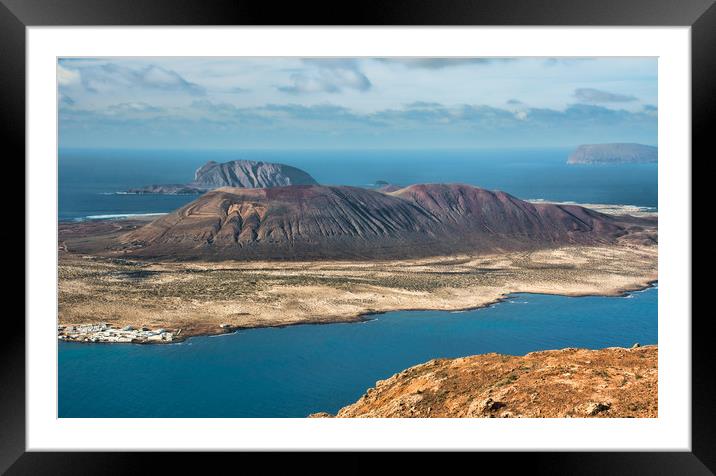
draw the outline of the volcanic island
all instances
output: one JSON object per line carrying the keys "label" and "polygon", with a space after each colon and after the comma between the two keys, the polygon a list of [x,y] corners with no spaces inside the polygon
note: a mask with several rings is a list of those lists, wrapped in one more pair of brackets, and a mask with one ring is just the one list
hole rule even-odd
{"label": "volcanic island", "polygon": [[[372,314],[397,310],[461,310],[489,305],[514,292],[611,296],[644,288],[657,279],[657,214],[628,207],[527,202],[501,191],[492,191],[464,184],[416,184],[388,191],[345,186],[319,186],[308,174],[297,175],[304,184],[254,187],[221,185],[251,184],[242,174],[262,169],[256,165],[218,167],[210,162],[208,169],[225,180],[214,179],[214,186],[186,206],[158,217],[59,223],[59,337],[69,340],[170,341],[195,335],[224,333],[244,328],[361,320]],[[166,337],[148,339],[159,328]],[[114,329],[115,340],[105,334]],[[277,183],[262,179],[255,184]]]}
{"label": "volcanic island", "polygon": [[[203,167],[213,179],[202,182],[200,173],[188,186],[202,194],[174,212],[155,217],[58,223],[59,303],[58,338],[65,341],[96,342],[168,343],[199,335],[221,334],[247,328],[362,321],[377,313],[402,310],[463,310],[487,306],[518,292],[582,296],[592,295],[615,296],[648,287],[657,280],[658,217],[655,212],[627,206],[529,202],[506,193],[463,184],[419,184],[373,188],[320,185],[307,174],[257,163],[227,165],[211,163]],[[406,371],[419,377],[425,389],[438,388],[425,374],[430,369],[449,373],[460,383],[475,369],[482,369],[480,379],[514,378],[514,368],[541,368],[540,358],[575,360],[592,361],[584,355],[565,350],[516,358],[494,354],[428,363]],[[402,373],[379,385],[359,402],[339,412],[339,416],[429,416],[449,415],[452,401],[417,407],[414,413],[395,410],[393,403],[401,401],[401,389],[411,388]],[[648,359],[634,361],[640,374],[651,376],[636,383],[656,405],[656,346],[631,353]],[[455,416],[504,416],[492,393],[477,392],[481,406]],[[577,416],[629,415],[600,402],[577,411]],[[625,349],[608,349],[596,356],[615,366]],[[646,406],[634,416],[654,416],[655,406]],[[157,193],[176,193],[177,188],[152,186]],[[523,400],[519,412],[532,415]],[[566,416],[542,407],[546,415]],[[288,179],[271,179],[279,171]],[[483,369],[493,361],[493,373]],[[595,364],[583,364],[591,373]]]}

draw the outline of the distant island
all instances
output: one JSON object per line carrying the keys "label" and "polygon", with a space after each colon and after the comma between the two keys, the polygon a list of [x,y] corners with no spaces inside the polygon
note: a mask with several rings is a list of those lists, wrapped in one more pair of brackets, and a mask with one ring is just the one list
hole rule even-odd
{"label": "distant island", "polygon": [[568,157],[567,164],[619,164],[656,163],[658,160],[658,148],[653,146],[631,143],[608,143],[606,144],[593,144],[581,145]]}
{"label": "distant island", "polygon": [[122,193],[135,194],[169,194],[174,195],[201,194],[214,189],[222,187],[251,188],[264,188],[297,185],[318,185],[317,181],[306,172],[295,167],[277,163],[243,160],[235,160],[224,163],[210,161],[196,170],[194,180],[187,184],[156,184],[130,189]]}

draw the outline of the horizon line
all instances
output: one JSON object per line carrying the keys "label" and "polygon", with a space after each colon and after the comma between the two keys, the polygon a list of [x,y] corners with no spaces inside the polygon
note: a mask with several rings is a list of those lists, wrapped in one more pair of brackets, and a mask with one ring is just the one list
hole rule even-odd
{"label": "horizon line", "polygon": [[[284,151],[288,152],[295,151],[416,151],[442,150],[449,151],[490,150],[519,150],[542,149],[555,149],[576,148],[587,143],[576,144],[520,146],[503,146],[453,147],[341,147],[330,148],[326,147],[306,147],[284,148],[260,147],[239,147],[213,148],[191,147],[122,147],[116,146],[102,147],[58,146],[56,150],[77,150],[96,151],[100,150],[145,151],[202,151],[223,152],[246,151]],[[635,142],[591,142],[591,144],[630,143],[658,147],[658,144]]]}

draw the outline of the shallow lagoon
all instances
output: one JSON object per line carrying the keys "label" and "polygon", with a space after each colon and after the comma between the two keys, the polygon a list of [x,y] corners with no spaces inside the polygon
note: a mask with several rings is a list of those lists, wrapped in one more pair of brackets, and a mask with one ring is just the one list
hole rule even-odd
{"label": "shallow lagoon", "polygon": [[572,347],[597,348],[657,343],[657,286],[622,297],[571,297],[514,293],[505,301],[486,308],[461,312],[425,311],[390,312],[364,322],[243,330],[229,335],[196,337],[181,343],[165,345],[59,343],[59,417],[302,417],[318,411],[333,412],[354,401],[378,380],[411,366],[439,357],[456,357],[491,352],[519,355],[538,350]]}

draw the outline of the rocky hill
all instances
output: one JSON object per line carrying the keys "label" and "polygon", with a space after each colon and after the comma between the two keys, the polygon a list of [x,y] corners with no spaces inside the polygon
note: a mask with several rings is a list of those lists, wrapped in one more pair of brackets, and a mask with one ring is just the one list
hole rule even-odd
{"label": "rocky hill", "polygon": [[317,185],[316,181],[307,173],[297,168],[283,164],[242,160],[236,160],[231,162],[221,163],[210,161],[196,171],[194,180],[190,185],[209,190],[224,187],[258,188],[279,187],[294,185]]}
{"label": "rocky hill", "polygon": [[184,185],[180,184],[152,185],[128,190],[127,193],[144,194],[200,194],[220,187],[259,188],[279,187],[294,185],[316,185],[317,183],[309,174],[297,168],[283,164],[242,160],[236,160],[224,163],[210,161],[195,171],[194,181]]}
{"label": "rocky hill", "polygon": [[[356,402],[341,409],[336,416],[341,418],[372,417],[386,418],[395,417],[540,417],[553,418],[576,417],[631,417],[654,418],[658,417],[658,350],[656,346],[628,348],[611,348],[599,350],[569,349],[535,352],[520,357],[492,353],[456,359],[438,359],[407,369],[385,380],[379,381]],[[311,417],[332,417],[326,413],[317,413]]]}
{"label": "rocky hill", "polygon": [[658,160],[658,151],[657,147],[632,143],[610,143],[606,144],[599,144],[581,145],[568,157],[567,164],[607,164],[638,163],[656,163]]}
{"label": "rocky hill", "polygon": [[126,253],[149,258],[192,259],[372,259],[430,256],[463,252],[473,253],[542,248],[572,244],[598,244],[611,243],[641,226],[618,217],[606,215],[575,205],[535,204],[523,201],[503,192],[486,190],[462,184],[417,184],[388,194],[356,187],[311,185],[254,189],[246,188],[222,188],[209,192],[182,208],[122,236],[121,245]]}

